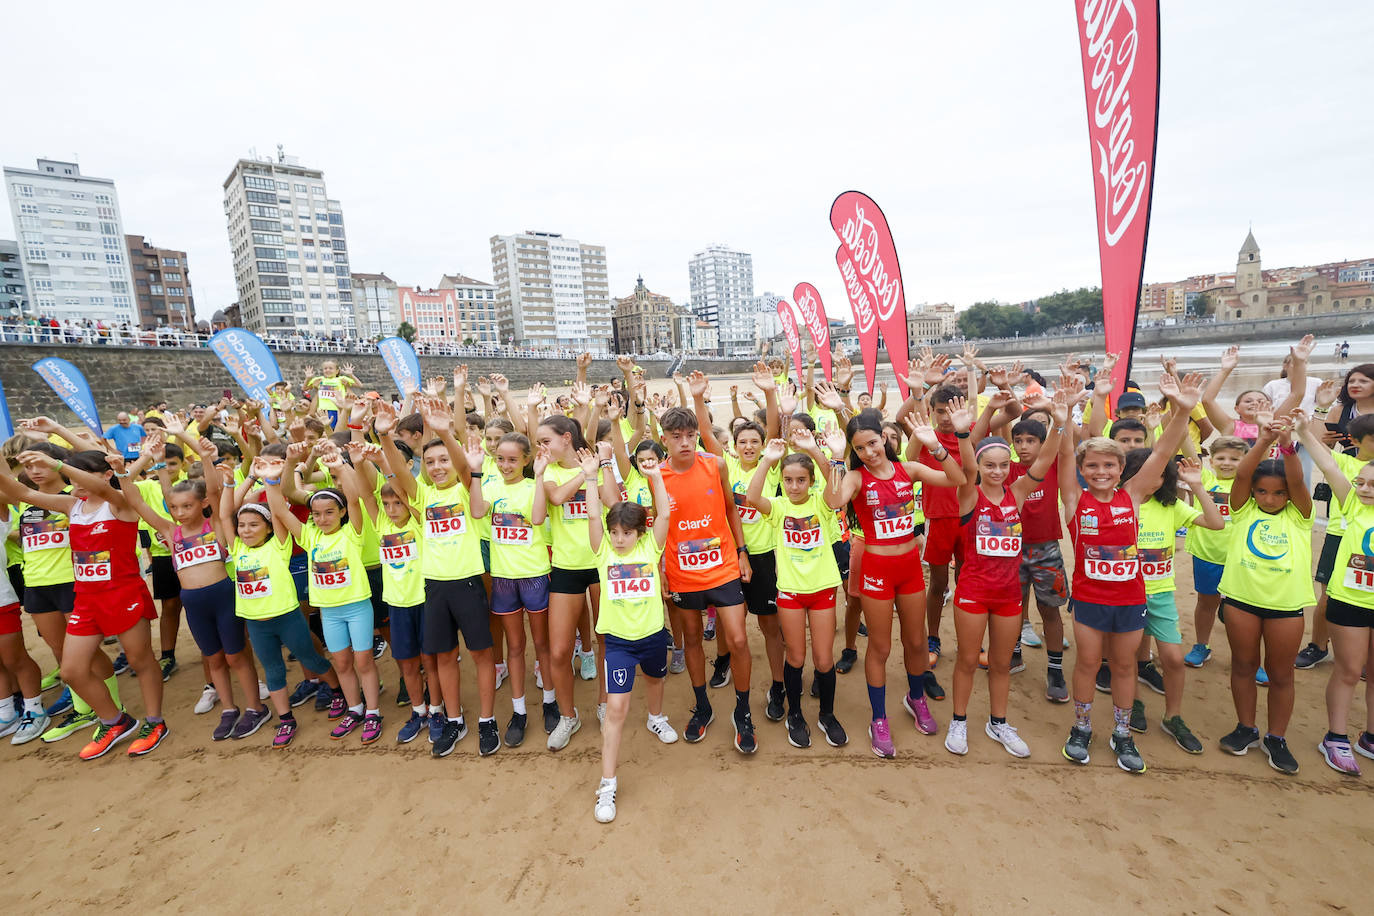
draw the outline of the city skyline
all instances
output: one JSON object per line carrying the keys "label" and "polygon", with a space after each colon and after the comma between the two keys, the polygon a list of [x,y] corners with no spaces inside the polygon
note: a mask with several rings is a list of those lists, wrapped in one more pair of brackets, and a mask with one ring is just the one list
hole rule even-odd
{"label": "city skyline", "polygon": [[[1072,13],[1047,16],[1039,5],[1001,4],[976,19],[958,10],[878,4],[839,18],[805,2],[782,17],[731,7],[731,30],[715,30],[709,3],[664,43],[661,14],[631,6],[591,31],[575,11],[554,8],[527,40],[534,66],[507,74],[516,95],[543,85],[545,67],[567,71],[570,93],[598,97],[597,112],[555,110],[533,135],[481,81],[503,52],[478,42],[464,48],[471,62],[436,97],[440,61],[419,57],[405,74],[359,60],[309,113],[247,104],[270,88],[237,54],[264,62],[269,48],[256,41],[245,52],[234,36],[251,26],[193,10],[136,23],[100,7],[63,25],[64,45],[77,54],[138,35],[166,47],[185,78],[165,83],[160,62],[136,57],[112,64],[113,80],[157,84],[183,112],[176,159],[154,158],[125,112],[33,103],[21,129],[0,136],[0,164],[23,167],[40,157],[71,160],[117,183],[125,228],[189,253],[201,319],[237,299],[219,189],[226,167],[254,146],[265,156],[278,144],[329,176],[330,192],[348,212],[350,267],[413,282],[454,270],[485,280],[491,234],[545,228],[606,246],[611,295],[627,295],[641,273],[652,288],[683,304],[690,299],[685,259],[715,240],[754,254],[757,289],[789,290],[800,279],[816,283],[831,315],[847,315],[825,214],[835,193],[859,187],[884,206],[903,262],[907,300],[967,304],[989,299],[1011,302],[1099,282],[1091,178]],[[1145,283],[1221,269],[1234,257],[1236,228],[1251,222],[1286,264],[1313,264],[1364,256],[1374,194],[1364,180],[1363,161],[1374,127],[1355,116],[1371,67],[1358,41],[1374,23],[1374,13],[1358,4],[1327,5],[1321,17],[1277,3],[1181,4],[1163,3],[1161,114],[1156,193]],[[668,65],[640,80],[625,80],[612,52],[647,37],[659,46]],[[387,134],[338,130],[363,110],[400,124],[421,123],[399,153]],[[813,60],[790,60],[785,73],[746,49],[766,34],[780,46],[819,45]],[[1337,140],[1291,144],[1263,140],[1277,123],[1338,126]],[[322,42],[342,40],[349,25],[287,9],[276,27],[313,29]],[[383,11],[368,26],[375,40],[404,41],[412,19]],[[38,8],[17,8],[6,15],[16,34],[54,27]],[[56,100],[81,92],[79,73],[56,71],[44,92]],[[500,11],[472,10],[465,28],[479,35],[499,32]],[[42,42],[18,42],[11,55],[17,68],[41,67]],[[674,76],[690,59],[688,49],[720,59],[708,72]],[[426,28],[447,29],[458,13],[436,7]],[[451,126],[435,113],[457,99],[462,113]],[[741,104],[723,107],[711,100],[747,88]],[[709,113],[718,123],[700,135],[689,126]],[[861,64],[845,48],[866,47]],[[999,28],[969,31],[985,19]]]}

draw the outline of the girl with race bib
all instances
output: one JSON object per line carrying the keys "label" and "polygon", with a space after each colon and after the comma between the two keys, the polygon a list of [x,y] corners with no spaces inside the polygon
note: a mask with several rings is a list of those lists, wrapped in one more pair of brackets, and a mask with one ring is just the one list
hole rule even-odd
{"label": "girl with race bib", "polygon": [[[243,739],[255,733],[271,716],[259,697],[257,672],[247,649],[243,620],[235,614],[235,590],[224,565],[228,555],[224,545],[233,541],[221,508],[222,473],[214,466],[215,446],[204,438],[198,445],[203,479],[182,481],[172,486],[166,504],[170,521],[148,505],[138,487],[128,487],[126,497],[130,506],[170,546],[172,563],[181,586],[181,599],[186,621],[207,665],[211,681],[222,704],[221,719],[212,734],[212,740]],[[165,441],[157,431],[145,441],[141,456],[125,471],[123,457],[111,455],[108,462],[122,480],[135,479],[158,458]],[[245,709],[241,712],[234,702],[233,678],[244,693]]]}
{"label": "girl with race bib", "polygon": [[[272,744],[275,749],[290,746],[298,727],[287,692],[286,667],[282,657],[283,648],[294,654],[307,671],[331,672],[331,664],[316,651],[306,618],[300,609],[295,582],[289,565],[294,545],[287,527],[264,502],[247,502],[234,512],[234,490],[225,486],[221,503],[221,515],[234,518],[236,533],[229,555],[233,565],[236,615],[243,620],[253,648],[263,668],[271,704],[280,718]],[[284,466],[283,458],[258,456],[252,463],[250,477],[272,484],[279,483]],[[337,686],[332,691],[343,702]],[[324,683],[318,689],[328,692]]]}
{"label": "girl with race bib", "polygon": [[[1174,569],[1177,533],[1180,529],[1222,531],[1226,521],[1203,484],[1200,464],[1195,460],[1167,461],[1152,481],[1156,489],[1140,504],[1137,550],[1145,586],[1147,610],[1146,633],[1138,658],[1138,681],[1153,685],[1162,680],[1166,708],[1161,725],[1182,749],[1191,754],[1201,754],[1204,748],[1181,717],[1185,670],[1175,593],[1176,589]],[[1146,449],[1134,449],[1127,453],[1123,480],[1134,479],[1152,453]],[[1129,725],[1132,731],[1144,733],[1147,727],[1143,702],[1138,698],[1133,701]],[[1179,480],[1192,490],[1200,510],[1179,500]],[[1154,663],[1148,659],[1148,638],[1153,636],[1162,674],[1153,670]]]}
{"label": "girl with race bib", "polygon": [[[818,467],[829,467],[813,435],[804,431],[794,431],[790,440],[796,451],[788,455],[786,440],[770,439],[758,472],[753,475],[747,494],[748,503],[770,528],[774,546],[777,613],[785,645],[784,682],[787,705],[786,725],[789,743],[798,748],[810,747],[810,732],[801,709],[802,679],[808,624],[820,702],[819,724],[827,743],[836,748],[847,744],[847,734],[834,714],[835,675],[833,653],[837,589],[843,584],[828,534],[834,511],[826,502],[834,499],[837,475],[824,474],[824,491],[814,489]],[[784,495],[770,497],[764,493],[777,465]],[[840,455],[844,448],[842,435],[834,434]]]}
{"label": "girl with race bib", "polygon": [[1192,558],[1193,580],[1197,598],[1194,613],[1195,635],[1196,641],[1184,658],[1185,665],[1200,669],[1211,657],[1210,641],[1221,599],[1218,589],[1228,548],[1230,519],[1229,494],[1235,479],[1236,469],[1251,447],[1242,439],[1234,436],[1220,436],[1209,444],[1209,468],[1202,469],[1201,476],[1206,496],[1202,497],[1216,505],[1225,525],[1220,532],[1196,526],[1189,528],[1184,546]]}
{"label": "girl with race bib", "polygon": [[968,437],[959,439],[964,468],[976,468],[975,474],[958,487],[960,570],[956,581],[953,605],[957,639],[957,652],[953,682],[953,713],[945,741],[946,750],[959,755],[968,753],[967,712],[984,635],[989,636],[988,660],[989,718],[984,732],[1014,757],[1027,758],[1031,751],[1007,718],[1011,660],[1021,631],[1022,599],[1020,576],[1022,549],[1022,508],[1028,496],[1042,485],[1058,454],[1058,441],[1068,417],[1067,399],[1058,395],[1053,406],[1056,421],[1037,457],[1024,474],[1008,484],[1012,466],[1011,448],[1003,437],[987,437],[971,450]]}
{"label": "girl with race bib", "polygon": [[[917,549],[915,485],[959,486],[966,478],[956,458],[940,443],[932,426],[910,422],[909,431],[944,468],[940,472],[916,461],[900,461],[875,412],[864,412],[850,419],[845,430],[851,450],[849,470],[831,465],[835,494],[826,502],[833,510],[850,503],[864,534],[861,603],[868,633],[864,664],[872,720],[868,730],[874,755],[892,759],[896,753],[886,712],[886,662],[891,649],[894,610],[901,626],[901,638],[908,685],[902,704],[913,716],[918,732],[934,735],[939,729],[927,706],[923,683],[929,674],[925,620],[925,582]],[[973,418],[960,397],[947,403],[956,436],[968,437]]]}
{"label": "girl with race bib", "polygon": [[[1311,557],[1312,503],[1299,458],[1290,439],[1290,419],[1281,418],[1260,429],[1255,446],[1239,464],[1229,498],[1234,529],[1219,588],[1223,598],[1221,609],[1232,656],[1230,681],[1238,719],[1237,727],[1220,741],[1223,751],[1240,756],[1259,743],[1273,768],[1288,775],[1300,769],[1286,742],[1285,735],[1294,704],[1294,664],[1305,630],[1305,607],[1315,604]],[[1262,738],[1256,724],[1257,690],[1255,674],[1263,660],[1269,674],[1267,733]],[[1262,460],[1276,444],[1282,460]]]}
{"label": "girl with race bib", "polygon": [[[1068,761],[1087,765],[1092,734],[1091,710],[1097,670],[1103,657],[1109,660],[1115,724],[1110,742],[1120,768],[1129,773],[1143,773],[1147,767],[1135,746],[1128,724],[1136,686],[1136,655],[1147,620],[1146,592],[1137,550],[1140,504],[1156,489],[1150,485],[1185,437],[1190,412],[1197,401],[1200,376],[1190,375],[1181,381],[1167,374],[1160,378],[1159,389],[1174,405],[1171,418],[1136,477],[1123,483],[1125,452],[1115,441],[1099,437],[1088,438],[1074,449],[1072,436],[1062,436],[1059,461],[1060,493],[1075,558],[1069,607],[1074,619],[1076,655],[1071,687],[1076,719],[1062,753]],[[1087,486],[1078,484],[1080,473]]]}
{"label": "girl with race bib", "polygon": [[362,725],[362,744],[377,742],[383,730],[379,703],[380,679],[372,653],[373,613],[370,588],[363,560],[363,517],[355,471],[345,464],[336,446],[331,445],[323,453],[321,464],[342,488],[330,487],[315,491],[309,498],[310,519],[304,524],[292,515],[281,488],[281,469],[274,458],[265,482],[274,520],[280,521],[308,554],[309,602],[319,609],[325,642],[344,697],[335,697],[333,706],[346,701],[347,707],[330,734],[335,741],[345,738]]}
{"label": "girl with race bib", "polygon": [[654,493],[654,502],[665,509],[656,515],[650,531],[644,507],[628,501],[617,502],[606,513],[604,526],[597,483],[598,459],[584,451],[580,470],[587,492],[589,544],[596,558],[600,588],[597,630],[603,641],[603,660],[608,693],[606,718],[602,727],[602,772],[593,813],[598,822],[609,823],[616,816],[617,770],[620,743],[637,666],[645,677],[648,711],[647,728],[664,744],[676,743],[678,736],[663,711],[664,688],[671,638],[664,624],[663,578],[659,566],[670,531],[669,497],[657,465],[645,468],[643,472]]}
{"label": "girl with race bib", "polygon": [[1359,776],[1361,771],[1354,753],[1374,759],[1374,680],[1366,685],[1366,725],[1354,744],[1348,736],[1348,720],[1354,692],[1374,652],[1374,463],[1365,463],[1352,482],[1327,445],[1321,442],[1309,418],[1300,412],[1294,412],[1293,419],[1303,442],[1332,489],[1333,504],[1340,504],[1345,526],[1327,590],[1327,617],[1335,663],[1326,689],[1328,731],[1318,747],[1328,765],[1339,772]]}

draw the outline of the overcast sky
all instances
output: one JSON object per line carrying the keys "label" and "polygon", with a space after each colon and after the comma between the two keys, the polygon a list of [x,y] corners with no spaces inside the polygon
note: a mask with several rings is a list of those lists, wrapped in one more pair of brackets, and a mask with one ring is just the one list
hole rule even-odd
{"label": "overcast sky", "polygon": [[[1092,178],[1076,23],[1071,0],[993,0],[989,2],[699,3],[359,3],[247,5],[63,3],[5,4],[6,57],[0,68],[11,88],[0,144],[2,164],[32,168],[36,157],[78,157],[84,172],[116,180],[126,231],[187,252],[200,318],[236,299],[222,204],[222,184],[238,157],[284,149],[325,173],[330,195],[342,202],[354,272],[384,272],[402,284],[433,286],[446,271],[491,280],[489,237],[532,228],[606,245],[613,296],[628,295],[639,273],[651,289],[686,302],[690,255],[716,241],[753,253],[756,290],[788,295],[801,279],[817,284],[831,316],[850,317],[836,268],[828,211],[835,194],[854,187],[877,199],[892,226],[909,302],[1015,301],[1099,281]],[[1374,34],[1374,7],[1362,2],[1295,3],[1270,0],[1163,0],[1160,132],[1146,282],[1230,268],[1251,222],[1268,267],[1374,256],[1370,34]],[[5,215],[0,236],[14,237],[13,216]]]}

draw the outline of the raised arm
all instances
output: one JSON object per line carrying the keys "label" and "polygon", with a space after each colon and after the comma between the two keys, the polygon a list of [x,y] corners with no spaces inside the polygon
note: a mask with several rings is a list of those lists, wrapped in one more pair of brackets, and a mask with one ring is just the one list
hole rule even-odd
{"label": "raised arm", "polygon": [[669,509],[670,499],[661,476],[661,467],[656,464],[651,467],[645,469],[643,473],[652,490],[655,508],[655,517],[653,525],[653,531],[656,543],[661,550],[665,546],[671,531],[671,518]]}
{"label": "raised arm", "polygon": [[753,384],[763,392],[765,397],[766,423],[765,433],[768,438],[776,438],[780,433],[780,414],[776,380],[765,363],[759,361],[754,364],[752,378]]}
{"label": "raised arm", "polygon": [[1189,414],[1197,402],[1203,379],[1200,374],[1190,373],[1180,380],[1170,375],[1162,375],[1159,380],[1159,390],[1171,403],[1170,419],[1139,471],[1122,486],[1138,504],[1148,499],[1153,491],[1152,481],[1163,472],[1165,465],[1172,460],[1187,432]]}
{"label": "raised arm", "polygon": [[1226,349],[1221,356],[1220,371],[1211,379],[1201,395],[1201,401],[1208,419],[1220,435],[1229,436],[1233,434],[1234,426],[1234,418],[1228,415],[1216,402],[1216,398],[1219,394],[1226,380],[1237,365],[1239,348],[1234,345]]}
{"label": "raised arm", "polygon": [[255,463],[255,470],[260,471],[265,487],[268,505],[272,512],[274,523],[274,529],[283,529],[294,539],[299,540],[303,529],[303,523],[292,514],[281,487],[282,477],[286,470],[286,464],[283,458],[259,456]]}
{"label": "raised arm", "polygon": [[392,484],[407,503],[413,499],[417,491],[417,483],[409,471],[409,465],[401,454],[392,435],[396,422],[395,412],[391,405],[383,403],[378,405],[374,423],[387,464],[392,474]]}
{"label": "raised arm", "polygon": [[785,456],[787,451],[787,443],[781,439],[773,439],[768,442],[757,468],[747,490],[746,499],[751,505],[765,515],[771,515],[771,500],[763,494],[767,479],[773,466]]}
{"label": "raised arm", "polygon": [[1064,435],[1068,414],[1068,395],[1056,393],[1056,397],[1051,402],[1051,413],[1054,422],[1036,459],[1027,469],[1026,473],[1012,484],[1010,488],[1018,507],[1022,505],[1026,497],[1043,483],[1050,469],[1059,456],[1061,439]]}
{"label": "raised arm", "polygon": [[709,395],[709,378],[699,371],[694,371],[686,378],[692,397],[694,411],[697,418],[699,434],[704,448],[709,453],[722,457],[725,453],[724,445],[716,439],[713,431],[710,412],[706,400]]}
{"label": "raised arm", "polygon": [[1290,392],[1283,402],[1275,407],[1275,417],[1288,417],[1292,411],[1300,407],[1306,395],[1306,387],[1307,369],[1311,354],[1315,347],[1315,338],[1310,334],[1305,336],[1290,351],[1291,358],[1288,379],[1290,383]]}
{"label": "raised arm", "polygon": [[420,410],[425,421],[444,445],[454,469],[462,485],[471,489],[472,485],[470,468],[464,450],[455,437],[455,421],[453,413],[442,399],[430,398],[420,403]]}
{"label": "raised arm", "polygon": [[1200,527],[1213,530],[1222,530],[1225,526],[1225,520],[1219,508],[1211,498],[1202,482],[1200,461],[1194,458],[1186,458],[1179,463],[1178,474],[1179,479],[1194,494],[1196,503],[1201,512],[1200,520],[1193,523]]}
{"label": "raised arm", "polygon": [[1334,502],[1341,505],[1347,497],[1352,485],[1349,479],[1341,470],[1329,446],[1318,437],[1311,420],[1305,412],[1296,409],[1290,414],[1296,431],[1301,441],[1311,454],[1314,463],[1321,471],[1332,491]]}
{"label": "raised arm", "polygon": [[535,486],[530,520],[533,525],[541,525],[547,520],[547,494],[545,488],[544,474],[550,461],[547,448],[538,447],[535,456],[533,467]]}
{"label": "raised arm", "polygon": [[1253,475],[1259,464],[1268,454],[1277,438],[1277,429],[1273,423],[1260,427],[1255,445],[1247,452],[1237,466],[1229,497],[1229,503],[1233,511],[1242,508],[1250,498]]}
{"label": "raised arm", "polygon": [[580,476],[574,479],[579,481],[585,486],[587,505],[589,545],[594,552],[599,551],[605,534],[602,518],[600,493],[597,485],[598,459],[594,453],[584,450],[579,454],[581,471]]}

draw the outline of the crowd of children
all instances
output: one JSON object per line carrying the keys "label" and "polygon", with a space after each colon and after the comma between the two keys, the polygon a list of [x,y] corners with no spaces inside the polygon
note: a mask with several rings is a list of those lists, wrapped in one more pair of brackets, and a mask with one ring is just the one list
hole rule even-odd
{"label": "crowd of children", "polygon": [[[85,735],[79,757],[95,760],[127,740],[128,755],[150,754],[167,737],[162,684],[176,670],[175,637],[182,615],[201,654],[206,686],[195,711],[221,710],[211,741],[244,740],[275,721],[271,746],[289,748],[300,726],[293,711],[313,699],[335,739],[374,744],[384,736],[382,656],[389,645],[405,719],[393,734],[400,744],[425,736],[435,757],[448,756],[468,732],[459,665],[474,667],[479,755],[526,741],[531,674],[549,751],[565,749],[582,726],[575,681],[595,679],[603,763],[593,814],[602,823],[615,818],[619,747],[637,673],[647,692],[647,729],[666,745],[679,740],[664,704],[665,677],[686,672],[694,694],[681,737],[700,743],[715,720],[710,690],[734,684],[733,747],[755,754],[749,619],[757,620],[770,677],[764,712],[798,749],[813,743],[801,696],[809,653],[819,733],[832,748],[851,740],[835,713],[836,677],[855,667],[862,630],[872,753],[890,759],[899,752],[887,711],[886,669],[896,620],[907,681],[901,703],[919,735],[938,735],[940,623],[950,605],[957,639],[945,749],[967,754],[969,707],[980,667],[987,670],[988,737],[1018,759],[1033,752],[1012,722],[1009,676],[1025,668],[1023,647],[1045,647],[1045,699],[1074,706],[1062,755],[1078,765],[1090,761],[1095,693],[1111,695],[1110,751],[1125,772],[1148,769],[1132,735],[1148,729],[1139,683],[1165,696],[1161,727],[1186,753],[1205,752],[1184,718],[1187,668],[1207,664],[1218,620],[1227,634],[1237,727],[1218,742],[1231,755],[1259,746],[1280,773],[1299,770],[1287,733],[1295,701],[1294,669],[1333,659],[1321,756],[1335,771],[1358,776],[1358,756],[1374,757],[1374,720],[1352,739],[1347,720],[1374,643],[1374,364],[1356,366],[1340,380],[1308,384],[1309,336],[1284,359],[1281,389],[1242,392],[1229,412],[1216,401],[1239,356],[1231,347],[1211,380],[1165,363],[1154,399],[1132,383],[1115,392],[1112,355],[1095,375],[1066,360],[1053,384],[1021,367],[986,367],[970,347],[959,361],[923,351],[901,379],[909,394],[887,418],[888,395],[853,390],[854,367],[838,358],[833,381],[789,380],[780,361],[755,366],[749,413],[731,385],[731,417],[712,415],[709,378],[695,372],[656,395],[629,357],[609,385],[589,384],[584,354],[570,397],[551,399],[540,385],[518,399],[501,375],[469,381],[465,365],[399,404],[355,392],[353,369],[326,362],[295,399],[284,382],[266,403],[225,401],[183,414],[152,408],[138,417],[148,434],[136,459],[112,452],[102,440],[42,417],[22,421],[0,464],[0,528],[6,535],[9,578],[0,582],[0,695],[0,732],[16,745]],[[1192,560],[1196,643],[1185,654],[1174,583],[1180,543]],[[1325,479],[1329,521],[1312,588],[1313,469]],[[26,649],[21,608],[59,665],[45,675]],[[118,685],[121,672],[135,673],[142,717]],[[1073,667],[1065,677],[1065,608],[1072,619]],[[498,724],[497,691],[509,680],[510,718]],[[1309,607],[1317,607],[1310,645],[1302,647]],[[1265,723],[1258,723],[1259,686],[1267,684]],[[718,655],[708,670],[704,644],[715,639]],[[152,620],[159,620],[161,659],[153,650]],[[1043,637],[1028,618],[1033,594]],[[289,691],[288,661],[302,669]]]}

